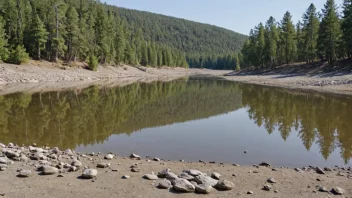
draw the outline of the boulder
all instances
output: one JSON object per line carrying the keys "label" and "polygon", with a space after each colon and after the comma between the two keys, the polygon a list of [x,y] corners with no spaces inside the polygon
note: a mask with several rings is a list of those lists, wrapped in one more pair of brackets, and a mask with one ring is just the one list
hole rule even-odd
{"label": "boulder", "polygon": [[52,175],[58,173],[59,171],[57,168],[49,166],[43,166],[42,169],[42,174],[45,175]]}
{"label": "boulder", "polygon": [[195,190],[195,186],[191,184],[188,180],[180,178],[173,180],[172,183],[173,187],[175,191],[188,193],[189,192],[194,192]]}
{"label": "boulder", "polygon": [[214,191],[214,188],[212,186],[203,184],[198,184],[200,185],[195,185],[195,190],[197,193],[204,194],[208,194]]}
{"label": "boulder", "polygon": [[197,176],[193,179],[199,184],[203,184],[208,185],[214,187],[218,182],[218,180],[216,180],[208,176],[202,175],[198,175],[200,176]]}
{"label": "boulder", "polygon": [[217,180],[220,180],[221,175],[219,173],[213,172],[211,176],[213,178]]}
{"label": "boulder", "polygon": [[166,178],[168,174],[171,170],[172,169],[167,169],[169,168],[165,169],[159,172],[158,171],[158,175],[157,173],[158,177],[162,178]]}
{"label": "boulder", "polygon": [[157,187],[161,189],[168,189],[172,187],[172,185],[170,181],[165,179],[161,181],[160,181]]}
{"label": "boulder", "polygon": [[114,157],[114,155],[110,154],[107,155],[103,158],[107,160],[112,160]]}

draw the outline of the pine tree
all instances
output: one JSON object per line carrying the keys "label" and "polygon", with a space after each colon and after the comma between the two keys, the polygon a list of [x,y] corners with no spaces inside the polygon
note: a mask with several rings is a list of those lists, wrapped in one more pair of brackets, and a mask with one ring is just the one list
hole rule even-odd
{"label": "pine tree", "polygon": [[266,46],[265,47],[265,54],[266,60],[269,64],[271,67],[275,66],[276,57],[277,53],[278,36],[278,32],[276,22],[274,18],[272,17],[270,17],[266,24],[265,29],[266,27],[265,42]]}
{"label": "pine tree", "polygon": [[32,54],[32,56],[39,60],[41,59],[41,50],[43,50],[47,41],[48,35],[48,33],[45,28],[43,23],[39,17],[35,12],[33,12],[32,21],[29,32],[29,34],[31,38],[31,43],[27,44],[31,46],[30,49],[31,49],[30,54]]}
{"label": "pine tree", "polygon": [[347,56],[350,58],[352,58],[352,0],[344,0],[343,7],[343,18],[342,27],[343,37],[343,41],[345,45]]}
{"label": "pine tree", "polygon": [[148,64],[148,47],[146,42],[145,42],[141,44],[141,60],[140,64],[144,66],[147,66]]}
{"label": "pine tree", "polygon": [[66,30],[65,41],[67,48],[66,58],[68,61],[75,60],[76,57],[78,52],[80,43],[79,36],[80,31],[78,26],[79,22],[78,14],[75,8],[71,6],[67,9],[66,15],[65,26]]}
{"label": "pine tree", "polygon": [[0,61],[2,61],[7,60],[9,52],[8,53],[7,44],[8,46],[7,42],[4,26],[4,22],[1,16],[0,17]]}
{"label": "pine tree", "polygon": [[296,52],[296,48],[294,39],[295,35],[295,28],[292,22],[292,17],[290,13],[291,12],[286,12],[282,21],[281,22],[281,31],[282,37],[281,35],[282,43],[283,53],[286,64],[288,64],[294,60],[294,57]]}
{"label": "pine tree", "polygon": [[[97,10],[97,15],[95,19],[95,36],[97,45],[97,49],[95,50],[95,54],[97,54],[100,60],[100,64],[101,63],[105,64],[106,62],[107,56],[109,52],[109,42],[107,33],[106,28],[108,25],[108,21],[107,14],[104,9],[102,5],[98,5]],[[120,52],[122,53],[125,51],[123,50]]]}
{"label": "pine tree", "polygon": [[258,42],[257,49],[257,54],[259,58],[259,62],[260,66],[264,66],[265,58],[265,31],[264,27],[262,23],[260,23],[257,28],[257,44]]}
{"label": "pine tree", "polygon": [[308,63],[312,62],[316,59],[317,55],[317,44],[319,29],[319,19],[318,14],[316,11],[316,7],[312,4],[311,4],[304,15],[303,16],[303,30],[304,48],[305,58]]}
{"label": "pine tree", "polygon": [[300,21],[299,20],[296,26],[296,39],[297,47],[296,60],[300,62],[305,60],[305,50],[303,36],[302,26]]}
{"label": "pine tree", "polygon": [[320,37],[319,41],[322,47],[323,52],[325,53],[325,57],[327,58],[330,65],[332,65],[337,59],[338,43],[339,45],[340,39],[340,22],[338,17],[337,8],[337,7],[334,0],[327,0],[326,5],[325,3],[324,8],[322,11],[323,17],[320,28],[321,28],[319,32],[320,33],[319,37]]}
{"label": "pine tree", "polygon": [[122,23],[119,23],[117,27],[117,32],[116,49],[116,62],[119,63],[123,61],[124,59],[124,54],[126,46],[125,35],[124,31],[124,27],[123,27]]}

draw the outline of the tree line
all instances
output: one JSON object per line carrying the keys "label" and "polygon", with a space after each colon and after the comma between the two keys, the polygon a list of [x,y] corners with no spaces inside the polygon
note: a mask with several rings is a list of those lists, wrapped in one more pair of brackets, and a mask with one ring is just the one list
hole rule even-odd
{"label": "tree line", "polygon": [[97,64],[102,64],[117,65],[122,63],[134,65],[140,64],[146,66],[163,66],[161,65],[188,67],[186,60],[185,54],[181,51],[173,47],[145,39],[145,36],[141,28],[134,31],[128,29],[127,21],[119,16],[116,9],[112,9],[108,6],[97,1],[91,0],[7,0],[0,3],[0,60],[7,62],[18,64],[31,58],[39,60],[44,59],[51,61],[56,62],[60,59],[70,62],[75,61],[87,61],[92,70],[96,70]]}
{"label": "tree line", "polygon": [[318,12],[313,2],[303,15],[301,20],[295,26],[292,20],[292,16],[288,10],[282,20],[278,23],[272,16],[267,20],[265,24],[261,23],[251,30],[248,40],[244,44],[242,50],[242,66],[269,67],[274,67],[283,64],[287,64],[295,62],[302,62],[311,63],[318,60],[327,61],[332,66],[337,60],[346,58],[351,59],[352,55],[352,0],[344,0],[342,7],[342,13],[340,14],[337,6],[334,0],[327,0],[321,12]]}

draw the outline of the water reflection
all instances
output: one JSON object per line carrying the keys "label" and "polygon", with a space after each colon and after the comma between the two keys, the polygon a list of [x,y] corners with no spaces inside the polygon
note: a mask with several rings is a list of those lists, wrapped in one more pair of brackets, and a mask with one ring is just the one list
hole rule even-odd
{"label": "water reflection", "polygon": [[321,155],[327,160],[329,156],[337,147],[341,150],[341,157],[347,164],[352,156],[352,128],[349,124],[352,113],[352,98],[326,94],[319,94],[291,91],[278,88],[274,88],[255,85],[241,85],[242,95],[242,101],[244,106],[248,108],[248,114],[258,127],[264,126],[269,135],[276,129],[280,132],[282,139],[286,141],[292,131],[297,131],[300,139],[308,152],[314,143],[319,145]]}
{"label": "water reflection", "polygon": [[[256,136],[263,141],[264,133],[256,133],[265,130],[269,135],[265,140],[267,145],[278,143],[274,136],[279,133],[283,141],[296,141],[288,138],[294,136],[301,140],[300,144],[308,151],[317,146],[322,157],[326,160],[335,152],[340,150],[340,158],[347,164],[352,156],[352,128],[349,124],[349,120],[352,116],[352,98],[326,94],[306,93],[276,88],[244,84],[216,79],[189,78],[168,82],[137,83],[121,87],[100,87],[94,86],[83,90],[39,93],[32,94],[22,93],[0,96],[0,142],[15,142],[19,144],[30,144],[34,142],[40,145],[57,146],[64,148],[87,147],[91,145],[123,144],[114,135],[123,134],[129,135],[131,139],[124,139],[124,143],[132,139],[134,132],[149,134],[155,139],[172,135],[173,139],[178,136],[188,137],[189,147],[186,140],[183,146],[188,156],[210,155],[208,158],[225,161],[230,154],[239,164],[244,155],[234,154],[240,149],[239,144],[260,152],[264,149],[252,140]],[[163,131],[151,134],[145,131],[159,131],[154,127],[165,126],[178,122],[182,131],[174,132],[176,128],[164,127]],[[153,143],[152,147],[167,146],[170,150],[180,148],[180,143],[174,145],[168,138],[167,143]],[[218,140],[216,146],[209,147],[201,144],[211,144],[213,138]],[[188,121],[196,120],[208,118],[203,124]],[[295,146],[292,151],[304,155],[299,147]],[[280,148],[273,148],[272,153],[276,150],[288,151],[282,144]],[[278,154],[272,158],[285,161],[281,158],[285,154]],[[140,144],[149,144],[145,140]],[[254,154],[250,157],[260,158]],[[247,164],[251,161],[243,159]],[[169,130],[172,134],[165,135]],[[234,117],[235,112],[239,114]]]}

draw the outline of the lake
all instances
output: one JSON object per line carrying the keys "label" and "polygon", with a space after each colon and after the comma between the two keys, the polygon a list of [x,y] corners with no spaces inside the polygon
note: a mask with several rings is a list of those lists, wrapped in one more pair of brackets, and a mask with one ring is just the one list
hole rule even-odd
{"label": "lake", "polygon": [[80,90],[38,93],[19,93],[0,96],[0,142],[6,144],[10,142],[27,145],[35,143],[41,146],[57,146],[63,149],[70,148],[80,152],[112,152],[123,156],[133,153],[172,160],[198,161],[198,160],[251,165],[266,161],[276,166],[300,167],[310,165],[316,166],[351,165],[352,149],[352,97],[327,94],[303,92],[263,86],[238,83],[218,78],[202,78],[190,77],[167,82],[136,83],[119,87],[102,87],[94,86]]}

